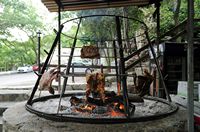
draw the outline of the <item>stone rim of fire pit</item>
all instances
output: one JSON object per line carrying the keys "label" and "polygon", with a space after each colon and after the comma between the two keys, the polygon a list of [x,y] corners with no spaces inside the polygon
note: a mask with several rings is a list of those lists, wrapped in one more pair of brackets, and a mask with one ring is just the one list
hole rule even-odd
{"label": "stone rim of fire pit", "polygon": [[[144,116],[132,117],[128,118],[124,117],[110,118],[97,118],[83,117],[79,117],[71,115],[67,115],[59,113],[60,114],[51,114],[34,109],[32,106],[34,103],[39,102],[46,101],[46,100],[59,98],[60,96],[58,93],[57,95],[53,95],[45,96],[39,98],[33,99],[32,103],[30,105],[26,103],[26,105],[25,106],[28,111],[37,115],[40,117],[50,120],[52,120],[60,122],[71,122],[86,123],[101,124],[116,123],[120,123],[137,122],[141,122],[145,121],[154,120],[158,119],[163,118],[174,113],[178,110],[178,106],[175,104],[166,100],[160,98],[148,96],[145,96],[144,99],[157,101],[168,105],[170,106],[170,110],[166,112],[161,113],[154,115]],[[61,97],[79,96],[82,96],[86,94],[79,92],[81,93],[75,93],[65,94]]]}

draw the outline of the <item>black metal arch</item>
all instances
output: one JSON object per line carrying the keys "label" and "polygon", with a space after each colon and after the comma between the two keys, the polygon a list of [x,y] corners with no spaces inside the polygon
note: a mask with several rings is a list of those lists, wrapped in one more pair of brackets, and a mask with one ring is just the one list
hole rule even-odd
{"label": "black metal arch", "polygon": [[[144,116],[135,117],[125,118],[118,118],[120,117],[114,118],[94,118],[82,117],[78,117],[70,115],[64,114],[53,114],[47,113],[37,110],[35,110],[32,106],[34,103],[41,102],[51,99],[59,98],[60,95],[49,95],[51,96],[47,96],[34,99],[33,100],[31,103],[32,104],[26,104],[25,106],[28,111],[37,115],[40,117],[50,120],[52,120],[60,122],[74,122],[81,123],[100,124],[110,124],[125,123],[142,122],[146,121],[150,121],[164,118],[177,112],[178,108],[178,106],[171,102],[169,102],[163,99],[155,97],[145,97],[145,99],[150,100],[157,101],[167,105],[170,107],[170,110],[165,112],[154,115]],[[82,93],[78,93],[74,94],[66,94],[62,96],[65,97],[70,97],[74,95],[74,96],[78,96],[85,95]]]}
{"label": "black metal arch", "polygon": [[[121,16],[113,15],[108,15],[101,14],[97,15],[92,15],[82,16],[68,20],[62,23],[62,25],[64,25],[69,22],[77,20],[86,18],[87,20],[87,18],[96,17],[113,17],[114,20],[117,16],[118,17],[121,19],[125,19],[130,20],[134,22],[134,21],[140,23],[144,28],[147,32],[149,32],[148,29],[147,25],[142,21],[138,19],[130,17]],[[78,40],[91,41],[95,42],[99,42],[100,40],[93,39],[89,38],[91,39],[81,38],[79,38],[77,37]],[[69,38],[74,39],[74,37],[68,35],[63,33],[60,33],[63,35]],[[117,39],[105,39],[102,41],[117,41]],[[133,36],[129,38],[129,40],[135,37],[138,37],[146,34],[144,33],[142,34],[141,34],[137,36]],[[126,41],[126,39],[121,39],[124,41]]]}
{"label": "black metal arch", "polygon": [[[50,50],[43,66],[41,72],[41,74],[43,74],[46,68],[50,58],[58,42],[59,42],[61,33],[65,23],[69,22],[73,20],[79,20],[78,27],[77,25],[77,30],[75,34],[74,40],[72,48],[68,62],[67,68],[65,74],[66,75],[70,74],[69,73],[73,55],[74,54],[74,50],[76,45],[77,37],[82,19],[85,18],[94,17],[105,16],[103,15],[94,15],[90,16],[84,16],[72,19],[65,22],[60,26],[59,30]],[[106,16],[115,18],[117,35],[117,41],[120,48],[119,47],[120,63],[121,69],[119,70],[122,75],[126,75],[125,60],[126,60],[123,53],[122,41],[121,32],[121,27],[120,18],[124,18],[129,19],[128,17],[119,16],[111,15],[104,15]],[[144,25],[146,38],[147,38],[148,44],[153,55],[156,66],[158,71],[160,75],[164,86],[168,101],[171,102],[170,95],[169,97],[168,91],[165,86],[164,80],[159,66],[158,62],[156,58],[155,52],[149,38],[148,33],[148,29],[145,23],[139,20],[133,18],[129,18],[140,23]],[[127,117],[126,122],[130,117],[129,104],[127,88],[127,83],[126,76],[122,76],[121,81],[120,79],[122,86],[123,90],[123,99],[125,110],[125,114]],[[38,89],[39,82],[41,78],[41,75],[39,75],[32,92],[30,97],[28,101],[27,102],[27,106],[30,106],[33,102],[33,98],[37,89]],[[60,98],[58,108],[60,107],[62,97],[65,95],[66,86],[68,79],[68,77],[65,77],[64,80],[62,92],[60,94]],[[29,111],[33,111],[35,110],[31,110]],[[58,113],[57,113],[58,115],[60,114]]]}

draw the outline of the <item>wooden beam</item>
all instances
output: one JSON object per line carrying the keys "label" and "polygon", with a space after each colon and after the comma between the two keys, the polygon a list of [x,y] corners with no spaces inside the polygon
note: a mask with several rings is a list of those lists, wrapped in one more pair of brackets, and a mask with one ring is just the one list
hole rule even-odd
{"label": "wooden beam", "polygon": [[[88,1],[76,0],[62,0],[60,1],[64,8],[62,11],[68,11],[83,10],[90,9],[107,8],[111,8],[129,6],[133,6],[148,5],[150,1],[148,0],[116,0],[109,0],[111,1],[103,0],[96,0],[92,1],[86,0]],[[58,7],[55,1],[53,0],[42,0],[43,4],[47,7],[50,12],[57,12],[58,8]]]}

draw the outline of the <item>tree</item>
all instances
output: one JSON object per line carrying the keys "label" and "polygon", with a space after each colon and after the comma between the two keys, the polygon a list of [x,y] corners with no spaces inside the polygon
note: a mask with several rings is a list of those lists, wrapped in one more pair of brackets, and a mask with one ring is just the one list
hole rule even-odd
{"label": "tree", "polygon": [[[29,5],[27,5],[24,1],[20,0],[4,0],[0,1],[0,3],[1,7],[2,6],[3,10],[0,14],[0,27],[1,25],[0,34],[0,38],[1,50],[5,52],[0,52],[2,62],[7,62],[11,63],[11,66],[15,65],[28,64],[32,64],[36,62],[37,48],[37,36],[36,32],[40,29],[45,29],[42,20],[38,14],[36,14],[36,10],[33,6]],[[19,31],[21,32],[28,37],[28,40],[17,40],[12,34],[13,30],[15,32]]]}

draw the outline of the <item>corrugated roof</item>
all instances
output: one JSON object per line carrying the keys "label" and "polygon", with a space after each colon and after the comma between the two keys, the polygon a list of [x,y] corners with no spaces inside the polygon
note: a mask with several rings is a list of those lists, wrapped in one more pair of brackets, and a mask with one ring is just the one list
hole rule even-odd
{"label": "corrugated roof", "polygon": [[90,9],[107,8],[116,7],[133,6],[143,6],[148,5],[154,3],[159,0],[42,0],[43,4],[47,7],[50,12],[57,12],[58,10],[59,4],[61,7],[61,11],[66,11],[83,10]]}

